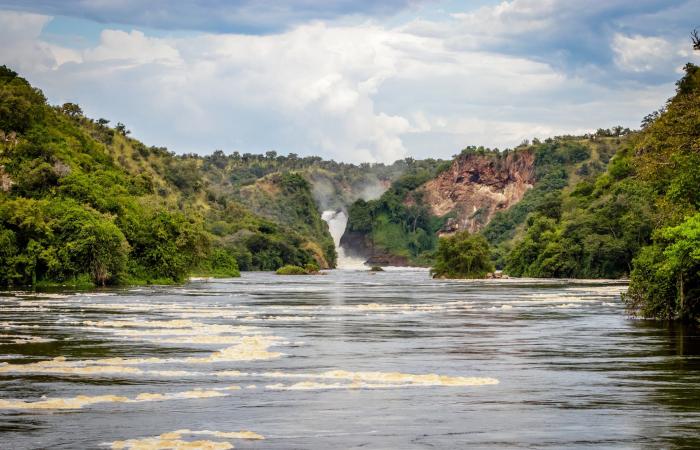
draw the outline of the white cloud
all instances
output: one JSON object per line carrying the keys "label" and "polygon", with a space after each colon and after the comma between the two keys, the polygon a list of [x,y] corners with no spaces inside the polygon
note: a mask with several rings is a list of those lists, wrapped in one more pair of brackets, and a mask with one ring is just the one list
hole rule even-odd
{"label": "white cloud", "polygon": [[622,70],[634,72],[646,72],[666,68],[669,62],[677,58],[679,54],[680,48],[677,48],[668,41],[659,37],[635,35],[629,36],[618,33],[612,39],[611,47],[615,54],[615,63]]}
{"label": "white cloud", "polygon": [[49,45],[38,39],[43,28],[52,18],[35,14],[11,12],[2,12],[0,16],[0,61],[4,64],[10,65],[17,70],[38,70],[50,68],[54,63],[54,58]]}
{"label": "white cloud", "polygon": [[101,33],[99,46],[86,50],[84,56],[84,61],[106,61],[121,60],[136,64],[142,64],[156,62],[166,64],[176,64],[181,61],[178,50],[166,40],[146,36],[142,31],[132,31],[128,33],[123,31],[106,29]]}
{"label": "white cloud", "polygon": [[[104,30],[95,46],[79,51],[43,41],[40,32],[50,17],[0,12],[0,40],[14,44],[0,48],[0,61],[10,64],[46,92],[52,102],[75,101],[89,114],[126,123],[135,135],[154,145],[165,145],[174,151],[206,153],[216,148],[257,152],[267,150],[313,154],[345,161],[390,161],[407,156],[448,157],[469,144],[504,147],[516,145],[525,138],[577,132],[619,124],[633,127],[644,114],[659,107],[672,90],[672,84],[610,88],[563,72],[542,61],[485,50],[477,40],[463,46],[448,30],[488,31],[494,40],[498,38],[493,23],[502,23],[503,28],[525,33],[546,28],[549,19],[525,20],[553,7],[554,2],[518,1],[476,11],[448,23],[428,22],[393,28],[370,22],[347,26],[311,23],[274,35],[197,34],[179,38],[150,36],[140,31]],[[620,64],[628,70],[648,70],[644,64],[655,57],[662,67],[660,44],[641,37],[619,35]],[[639,53],[638,43],[651,50]]]}

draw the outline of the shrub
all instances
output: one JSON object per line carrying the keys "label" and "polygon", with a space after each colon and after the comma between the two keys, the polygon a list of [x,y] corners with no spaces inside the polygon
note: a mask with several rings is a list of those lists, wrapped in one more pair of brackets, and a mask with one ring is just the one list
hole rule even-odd
{"label": "shrub", "polygon": [[320,267],[315,263],[309,263],[305,264],[304,269],[308,274],[312,274],[317,273],[320,271]]}
{"label": "shrub", "polygon": [[304,268],[299,266],[291,265],[285,265],[276,270],[276,275],[306,275],[308,271]]}
{"label": "shrub", "polygon": [[463,231],[448,237],[440,238],[435,257],[435,264],[431,270],[433,277],[442,278],[485,278],[488,273],[495,270],[490,258],[490,252],[488,243],[482,235],[472,235],[467,231]]}
{"label": "shrub", "polygon": [[678,226],[663,228],[655,234],[655,243],[641,250],[633,262],[634,268],[631,275],[629,291],[623,298],[631,311],[645,317],[673,320],[693,321],[700,317],[700,213],[690,217]]}

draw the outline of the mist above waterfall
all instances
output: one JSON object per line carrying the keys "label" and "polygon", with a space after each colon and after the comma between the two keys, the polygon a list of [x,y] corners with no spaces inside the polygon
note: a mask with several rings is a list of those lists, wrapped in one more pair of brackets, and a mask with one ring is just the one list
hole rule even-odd
{"label": "mist above waterfall", "polygon": [[344,211],[340,210],[325,210],[322,214],[322,218],[328,225],[330,233],[333,239],[338,257],[337,262],[337,268],[342,269],[364,269],[365,267],[363,258],[360,258],[347,256],[344,250],[340,245],[340,241],[345,231],[348,219],[348,217]]}
{"label": "mist above waterfall", "polygon": [[349,205],[360,199],[367,201],[379,198],[386,190],[391,182],[388,181],[382,182],[373,174],[367,174],[349,183],[346,183],[334,180],[323,174],[314,173],[310,175],[312,187],[312,194],[316,203],[321,211],[334,210],[341,209],[345,210]]}

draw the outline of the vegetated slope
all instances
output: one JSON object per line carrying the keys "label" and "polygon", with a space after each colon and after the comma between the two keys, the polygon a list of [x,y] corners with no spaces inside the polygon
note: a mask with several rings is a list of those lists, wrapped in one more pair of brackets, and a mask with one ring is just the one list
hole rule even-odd
{"label": "vegetated slope", "polygon": [[507,258],[506,270],[513,275],[571,277],[615,277],[631,275],[630,288],[625,300],[632,311],[646,317],[691,320],[700,317],[700,147],[700,68],[689,63],[685,68],[686,74],[677,84],[677,93],[663,109],[646,117],[641,132],[631,137],[628,143],[615,155],[606,172],[593,181],[583,181],[561,199],[561,213],[554,215],[537,212],[528,218],[526,231]]}
{"label": "vegetated slope", "polygon": [[201,157],[194,155],[189,156],[202,159],[201,170],[208,190],[213,196],[230,195],[236,196],[242,187],[252,185],[274,174],[293,172],[302,175],[311,185],[311,190],[317,206],[320,210],[345,208],[360,197],[366,200],[377,198],[413,163],[413,159],[398,160],[391,164],[375,163],[367,163],[355,164],[325,160],[316,156],[301,157],[293,153],[286,155],[278,154],[274,151],[269,151],[262,155],[246,153],[242,154],[236,151],[228,155],[217,149],[213,154]]}
{"label": "vegetated slope", "polygon": [[325,160],[315,156],[301,157],[294,154],[280,155],[273,151],[262,155],[234,152],[228,155],[217,149],[212,155],[201,157],[192,154],[188,157],[200,162],[188,174],[196,173],[209,200],[217,202],[234,199],[256,214],[296,232],[308,239],[301,247],[312,253],[321,268],[333,267],[336,257],[333,242],[321,217],[322,210],[345,210],[349,204],[360,198],[369,199],[378,197],[411,164],[411,160],[400,160],[388,165],[380,163],[363,163],[358,165]]}
{"label": "vegetated slope", "polygon": [[333,240],[328,231],[328,227],[319,214],[311,192],[311,185],[301,174],[294,172],[276,172],[239,189],[238,196],[244,205],[262,216],[293,229],[301,234],[315,237],[301,246],[315,255],[319,267],[324,268],[334,267],[337,256]]}
{"label": "vegetated slope", "polygon": [[[232,195],[218,195],[203,171],[206,160],[191,155],[178,157],[162,148],[148,147],[126,135],[130,134],[122,124],[110,129],[107,121],[85,118],[77,105],[49,106],[43,94],[3,65],[0,69],[0,285],[53,284],[102,284],[182,281],[188,274],[197,273],[229,276],[238,275],[238,268],[273,270],[285,264],[334,263],[334,255],[319,254],[317,240],[330,239],[327,229],[296,230],[253,213]],[[301,183],[290,187],[301,198],[311,196],[309,185]],[[308,216],[318,216],[317,209],[307,202]]]}
{"label": "vegetated slope", "polygon": [[385,265],[416,265],[427,264],[430,254],[437,244],[437,232],[443,225],[444,219],[433,215],[424,201],[422,192],[416,189],[448,168],[450,163],[445,161],[429,159],[420,161],[412,161],[410,166],[379,199],[368,201],[358,200],[349,207],[349,216],[346,230],[341,240],[341,244],[349,255],[357,255],[367,258],[370,264]]}
{"label": "vegetated slope", "polygon": [[562,190],[581,179],[590,178],[604,170],[607,162],[630,130],[618,128],[613,131],[601,130],[595,136],[581,137],[565,136],[520,146],[513,150],[498,151],[484,148],[468,147],[449,164],[436,166],[434,173],[423,171],[418,177],[408,171],[408,178],[399,180],[376,202],[358,202],[351,206],[347,232],[342,242],[347,250],[368,258],[371,263],[386,264],[430,265],[438,237],[464,230],[473,232],[482,231],[492,245],[503,246],[503,250],[497,251],[495,259],[498,266],[502,265],[502,253],[524,224],[527,214],[537,209],[557,208],[558,197]]}

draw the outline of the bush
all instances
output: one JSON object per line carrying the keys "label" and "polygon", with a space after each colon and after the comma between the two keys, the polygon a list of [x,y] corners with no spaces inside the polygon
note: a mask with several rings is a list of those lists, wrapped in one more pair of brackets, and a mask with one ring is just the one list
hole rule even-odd
{"label": "bush", "polygon": [[214,248],[208,257],[200,262],[199,267],[193,272],[198,276],[206,276],[222,278],[240,277],[240,272],[237,259],[237,255],[231,250],[223,248]]}
{"label": "bush", "polygon": [[652,246],[645,247],[633,261],[634,267],[631,275],[629,292],[623,297],[625,302],[631,311],[645,317],[672,320],[694,321],[700,318],[700,212],[677,226],[665,228],[656,233],[655,242]]}
{"label": "bush", "polygon": [[431,270],[432,277],[441,278],[485,278],[487,274],[495,270],[490,257],[490,252],[488,243],[482,235],[473,235],[466,231],[462,231],[449,237],[440,238],[435,257],[435,264]]}
{"label": "bush", "polygon": [[36,285],[40,282],[47,282],[65,284],[77,279],[87,279],[96,285],[116,284],[125,278],[130,247],[123,234],[110,217],[70,200],[39,201],[30,199],[5,200],[0,207],[0,285]]}
{"label": "bush", "polygon": [[308,274],[312,274],[320,272],[320,268],[317,264],[313,263],[309,263],[305,264],[304,269]]}
{"label": "bush", "polygon": [[304,268],[299,266],[291,265],[285,265],[276,270],[276,275],[306,275],[308,271]]}

